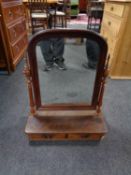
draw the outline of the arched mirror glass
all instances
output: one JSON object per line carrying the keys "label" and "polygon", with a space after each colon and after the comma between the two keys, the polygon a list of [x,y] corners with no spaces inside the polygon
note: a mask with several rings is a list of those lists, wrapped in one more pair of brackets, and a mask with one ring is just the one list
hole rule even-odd
{"label": "arched mirror glass", "polygon": [[42,104],[65,103],[86,103],[91,104],[94,87],[95,80],[97,67],[99,58],[99,52],[100,48],[96,42],[90,39],[86,38],[66,38],[68,37],[62,38],[58,37],[56,38],[44,39],[37,44],[36,51],[37,62],[40,87],[41,98]]}

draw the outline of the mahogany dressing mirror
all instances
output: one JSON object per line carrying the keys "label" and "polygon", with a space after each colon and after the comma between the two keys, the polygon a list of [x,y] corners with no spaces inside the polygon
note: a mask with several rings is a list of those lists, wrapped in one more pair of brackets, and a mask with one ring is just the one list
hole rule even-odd
{"label": "mahogany dressing mirror", "polygon": [[[101,108],[104,89],[105,80],[107,73],[108,60],[106,55],[107,53],[107,45],[105,40],[99,35],[93,32],[86,30],[62,29],[55,29],[38,32],[34,35],[29,42],[28,51],[28,56],[26,60],[25,73],[27,80],[28,89],[29,93],[30,111],[25,131],[28,136],[29,140],[99,140],[104,136],[107,131]],[[57,55],[59,51],[63,54],[60,57],[62,62],[58,61],[58,57]],[[49,49],[54,55],[51,57],[48,53]],[[51,58],[49,62],[49,57]]]}

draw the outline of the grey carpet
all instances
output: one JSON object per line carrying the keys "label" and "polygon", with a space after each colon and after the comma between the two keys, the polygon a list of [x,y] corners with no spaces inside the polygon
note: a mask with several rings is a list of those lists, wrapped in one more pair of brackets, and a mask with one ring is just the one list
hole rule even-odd
{"label": "grey carpet", "polygon": [[94,144],[87,142],[49,142],[41,144],[29,144],[29,143],[24,133],[24,129],[28,113],[28,103],[27,92],[24,79],[22,74],[23,66],[23,62],[21,62],[16,71],[10,76],[1,76],[0,79],[1,84],[0,89],[0,175],[17,175],[15,174],[24,175],[39,175],[43,174],[50,175],[59,175],[61,174],[66,175],[70,175],[74,174],[79,175],[100,175],[115,175],[119,174],[124,175],[131,175],[131,108],[130,106],[131,102],[131,81],[120,81],[108,80],[104,98],[104,102],[103,109],[107,122],[108,126],[108,133],[105,139],[98,144]]}
{"label": "grey carpet", "polygon": [[[91,103],[91,99],[93,92],[93,87],[95,79],[96,71],[82,67],[82,63],[88,62],[87,61],[87,56],[85,46],[85,41],[81,44],[67,44],[67,41],[65,44],[65,50],[64,52],[65,64],[68,70],[64,71],[59,70],[55,65],[52,70],[48,72],[43,71],[44,69],[45,63],[39,47],[37,47],[37,53],[38,67],[39,73],[40,87],[42,99],[42,102],[48,104],[46,103],[75,102],[80,103],[82,102]],[[76,43],[76,39],[73,41]]]}
{"label": "grey carpet", "polygon": [[28,104],[28,96],[26,87],[24,79],[22,72],[23,68],[23,61],[17,66],[17,70],[10,76],[0,76],[0,175],[75,175],[131,175],[131,87],[131,81],[125,80],[108,80],[107,82],[103,104],[104,102],[103,109],[108,127],[108,133],[105,138],[100,143],[84,142],[53,142],[33,143],[29,143],[27,138],[24,133],[24,129],[26,122],[28,114],[29,109]]}

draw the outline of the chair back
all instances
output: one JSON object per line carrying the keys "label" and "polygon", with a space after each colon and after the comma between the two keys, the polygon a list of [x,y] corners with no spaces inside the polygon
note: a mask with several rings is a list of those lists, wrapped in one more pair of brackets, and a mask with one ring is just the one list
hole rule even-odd
{"label": "chair back", "polygon": [[40,28],[40,27],[44,28],[44,29],[49,27],[49,18],[48,5],[47,0],[28,0],[28,4],[30,12],[31,25],[32,29],[32,35],[35,31],[35,28]]}
{"label": "chair back", "polygon": [[97,19],[101,19],[103,14],[104,3],[100,1],[89,0],[87,11],[88,15],[89,16],[93,17]]}
{"label": "chair back", "polygon": [[29,5],[30,13],[38,12],[41,13],[39,12],[43,13],[44,11],[44,13],[47,12],[48,12],[48,7],[47,0],[28,0]]}

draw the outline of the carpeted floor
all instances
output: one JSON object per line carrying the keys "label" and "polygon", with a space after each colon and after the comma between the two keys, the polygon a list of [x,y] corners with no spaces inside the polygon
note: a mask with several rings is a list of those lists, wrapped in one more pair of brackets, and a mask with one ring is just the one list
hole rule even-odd
{"label": "carpeted floor", "polygon": [[[40,47],[37,47],[37,51],[38,69],[39,75],[38,73],[40,84],[40,90],[42,98],[42,102],[45,103],[57,103],[66,102],[70,103],[74,102],[81,103],[91,103],[91,98],[92,98],[94,82],[95,80],[96,70],[89,69],[85,69],[82,65],[83,63],[87,62],[87,56],[86,51],[85,40],[80,44],[76,44],[76,39],[72,39],[66,38],[65,40],[64,49],[64,53],[63,57],[65,60],[64,62],[68,70],[64,71],[60,71],[55,65],[53,68],[50,72],[43,71],[45,63],[43,57],[41,53]],[[70,43],[73,42],[72,44]]]}
{"label": "carpeted floor", "polygon": [[24,133],[24,129],[26,122],[29,110],[28,105],[28,98],[27,91],[24,79],[22,72],[23,68],[23,60],[18,66],[16,71],[10,76],[5,76],[7,75],[0,76],[0,148],[0,175],[75,175],[131,175],[131,87],[131,81],[125,80],[108,80],[107,83],[104,98],[104,102],[103,109],[107,123],[108,127],[108,133],[104,139],[100,143],[84,142],[53,142],[33,143],[29,143],[27,138]]}

